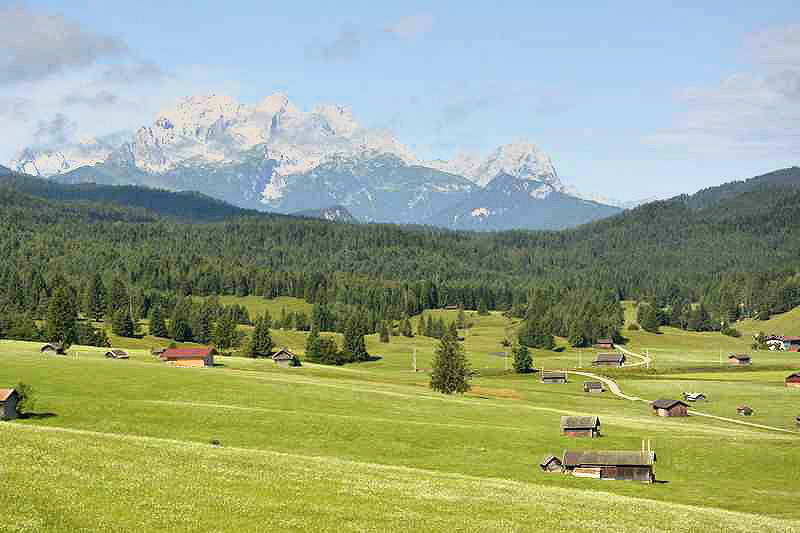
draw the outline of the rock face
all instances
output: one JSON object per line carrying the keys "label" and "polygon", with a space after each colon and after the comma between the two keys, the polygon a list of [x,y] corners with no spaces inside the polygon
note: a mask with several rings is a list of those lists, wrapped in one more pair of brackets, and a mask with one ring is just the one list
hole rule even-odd
{"label": "rock face", "polygon": [[[229,97],[215,94],[185,98],[172,108],[159,112],[152,123],[131,134],[102,139],[91,139],[57,148],[23,150],[10,168],[37,176],[48,176],[67,183],[134,184],[176,190],[197,190],[240,206],[287,213],[341,206],[357,219],[366,221],[443,224],[449,227],[490,229],[501,227],[561,227],[574,225],[611,212],[594,202],[586,202],[562,184],[550,159],[533,144],[521,142],[499,147],[485,159],[463,154],[450,161],[421,162],[389,132],[361,128],[348,108],[322,104],[304,112],[293,105],[285,94],[275,93],[254,104],[239,104]],[[546,205],[573,206],[561,216],[542,207]],[[553,219],[541,219],[547,212]]]}

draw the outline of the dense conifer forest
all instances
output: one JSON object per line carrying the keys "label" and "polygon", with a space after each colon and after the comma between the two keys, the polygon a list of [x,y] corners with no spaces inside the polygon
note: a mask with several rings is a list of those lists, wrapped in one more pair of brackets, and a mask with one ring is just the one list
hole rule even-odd
{"label": "dense conifer forest", "polygon": [[[326,307],[329,316],[348,315],[329,320],[329,328],[344,331],[353,313],[363,316],[355,328],[368,332],[378,331],[383,320],[402,320],[428,309],[460,305],[467,309],[496,309],[527,319],[529,344],[548,344],[547,335],[569,336],[577,345],[595,340],[598,335],[616,335],[622,322],[616,304],[621,299],[645,300],[658,312],[654,321],[702,329],[743,316],[766,316],[800,304],[800,230],[800,172],[788,168],[776,179],[764,179],[698,193],[703,198],[684,196],[652,203],[576,229],[556,232],[513,231],[496,233],[455,232],[429,227],[339,223],[245,211],[201,195],[125,187],[69,186],[12,174],[0,179],[0,305],[8,316],[43,319],[58,288],[67,288],[87,313],[91,291],[116,292],[95,314],[114,318],[113,311],[131,298],[134,318],[150,316],[157,307],[160,320],[169,320],[184,297],[219,295],[297,296]],[[699,303],[708,318],[689,316]],[[129,328],[123,317],[118,317],[119,329]]]}

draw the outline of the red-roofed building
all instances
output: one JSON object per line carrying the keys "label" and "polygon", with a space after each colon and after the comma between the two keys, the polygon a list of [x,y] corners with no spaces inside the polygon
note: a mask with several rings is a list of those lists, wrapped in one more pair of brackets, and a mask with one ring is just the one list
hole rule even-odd
{"label": "red-roofed building", "polygon": [[210,348],[171,348],[165,350],[159,357],[164,361],[171,363],[177,366],[190,366],[194,367],[213,366],[214,362],[214,357]]}

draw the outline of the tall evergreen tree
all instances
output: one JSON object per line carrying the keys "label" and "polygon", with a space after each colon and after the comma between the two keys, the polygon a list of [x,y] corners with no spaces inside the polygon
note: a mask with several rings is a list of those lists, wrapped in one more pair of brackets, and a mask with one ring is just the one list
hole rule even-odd
{"label": "tall evergreen tree", "polygon": [[45,329],[45,335],[48,341],[53,342],[60,342],[67,346],[75,342],[77,334],[76,326],[77,320],[77,316],[75,306],[70,300],[70,291],[64,286],[57,288],[50,301]]}
{"label": "tall evergreen tree", "polygon": [[525,345],[516,343],[512,349],[514,372],[523,374],[526,373],[531,373],[533,370],[533,360],[529,350]]}
{"label": "tall evergreen tree", "polygon": [[381,321],[380,326],[379,334],[379,338],[380,342],[385,343],[389,343],[390,339],[389,330],[385,321]]}
{"label": "tall evergreen tree", "polygon": [[128,309],[123,308],[119,308],[114,314],[112,321],[112,333],[118,336],[125,337],[133,337],[135,332],[135,326]]}
{"label": "tall evergreen tree", "polygon": [[410,321],[408,317],[405,317],[401,324],[400,331],[401,335],[411,338],[413,335],[412,327]]}
{"label": "tall evergreen tree", "polygon": [[365,344],[364,333],[362,327],[360,318],[358,314],[354,314],[348,322],[344,334],[344,345],[343,350],[347,359],[352,362],[365,361],[369,359]]}
{"label": "tall evergreen tree", "polygon": [[184,298],[176,303],[170,321],[170,337],[176,341],[181,342],[191,341],[193,337],[189,320],[188,303]]}
{"label": "tall evergreen tree", "polygon": [[96,321],[100,321],[103,317],[105,312],[107,300],[105,287],[99,274],[95,273],[92,277],[87,288],[86,299],[86,307],[87,315]]}
{"label": "tall evergreen tree", "polygon": [[214,344],[219,348],[223,350],[229,349],[236,346],[238,339],[236,323],[231,313],[226,312],[218,319],[214,329],[213,340]]}
{"label": "tall evergreen tree", "polygon": [[150,316],[149,331],[150,335],[158,337],[168,337],[169,334],[167,328],[162,312],[161,305],[155,305],[152,310]]}
{"label": "tall evergreen tree", "polygon": [[471,377],[471,370],[462,345],[449,333],[442,337],[435,353],[430,383],[432,389],[445,394],[460,393],[467,392],[470,388],[469,381]]}
{"label": "tall evergreen tree", "polygon": [[253,358],[260,357],[271,357],[273,346],[273,342],[270,331],[264,315],[256,319],[250,341],[247,347],[246,355]]}

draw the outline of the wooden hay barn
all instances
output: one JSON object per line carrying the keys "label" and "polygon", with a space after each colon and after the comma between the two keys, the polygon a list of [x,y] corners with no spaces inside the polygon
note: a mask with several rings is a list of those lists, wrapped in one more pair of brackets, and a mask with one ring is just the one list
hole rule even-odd
{"label": "wooden hay barn", "polygon": [[738,415],[745,416],[751,416],[754,412],[754,410],[748,406],[744,405],[740,406],[739,405],[736,409]]}
{"label": "wooden hay barn", "polygon": [[791,374],[785,378],[785,386],[787,387],[800,388],[800,372]]}
{"label": "wooden hay barn", "polygon": [[62,343],[47,343],[41,347],[40,351],[43,353],[48,352],[53,352],[60,355],[64,355],[65,351]]}
{"label": "wooden hay barn", "polygon": [[128,353],[123,350],[119,349],[113,349],[106,352],[105,355],[106,358],[121,359],[129,359]]}
{"label": "wooden hay barn", "polygon": [[620,353],[600,353],[597,357],[592,363],[593,366],[610,366],[623,367],[625,360],[625,355]]}
{"label": "wooden hay barn", "polygon": [[795,420],[796,421],[796,425],[800,428],[800,416],[797,416]]}
{"label": "wooden hay barn", "polygon": [[671,400],[661,399],[652,402],[651,406],[656,412],[657,416],[670,417],[677,417],[688,416],[688,405],[682,401],[678,400]]}
{"label": "wooden hay barn", "polygon": [[600,381],[589,381],[584,383],[584,392],[595,393],[600,393],[604,392],[604,384]]}
{"label": "wooden hay barn", "polygon": [[565,471],[561,460],[557,457],[553,455],[547,455],[542,461],[539,465],[542,471],[549,472],[556,472],[560,473]]}
{"label": "wooden hay barn", "polygon": [[691,393],[685,392],[682,394],[684,401],[698,402],[699,401],[706,401],[706,397],[703,393],[695,392]]}
{"label": "wooden hay barn", "polygon": [[157,356],[161,356],[166,350],[166,348],[155,348],[151,350],[151,354]]}
{"label": "wooden hay barn", "polygon": [[298,361],[297,356],[286,348],[284,348],[276,352],[272,357],[273,361],[280,367],[290,367],[295,366],[295,361]]}
{"label": "wooden hay barn", "polygon": [[164,351],[160,356],[161,359],[176,366],[187,367],[209,367],[214,365],[214,358],[210,348],[172,348]]}
{"label": "wooden hay barn", "polygon": [[750,365],[752,361],[750,355],[740,354],[733,354],[728,357],[728,363],[735,365]]}
{"label": "wooden hay barn", "polygon": [[605,339],[600,339],[596,342],[595,347],[601,349],[613,349],[613,340],[609,338],[603,338]]}
{"label": "wooden hay barn", "polygon": [[573,437],[588,437],[592,438],[600,436],[600,422],[598,416],[561,416],[561,431],[564,436]]}
{"label": "wooden hay barn", "polygon": [[17,406],[19,401],[19,396],[15,389],[0,389],[0,419],[5,420],[10,420],[18,418]]}
{"label": "wooden hay barn", "polygon": [[565,450],[564,454],[563,465],[566,470],[579,477],[587,477],[599,479],[628,480],[652,483],[655,479],[653,468],[657,456],[651,451],[621,451]]}
{"label": "wooden hay barn", "polygon": [[540,377],[542,383],[550,383],[563,384],[567,382],[567,376],[565,372],[559,371],[542,371],[541,374],[541,379]]}

